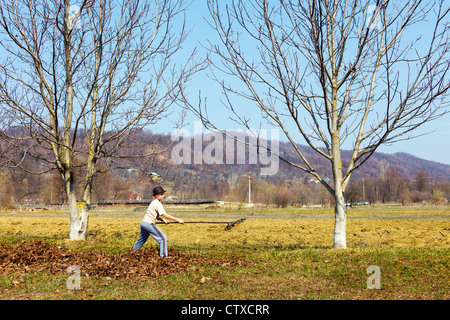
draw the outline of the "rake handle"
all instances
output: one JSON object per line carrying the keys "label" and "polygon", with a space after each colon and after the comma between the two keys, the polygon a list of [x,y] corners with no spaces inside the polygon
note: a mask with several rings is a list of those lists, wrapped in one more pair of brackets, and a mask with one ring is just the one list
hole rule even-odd
{"label": "rake handle", "polygon": [[[229,224],[229,222],[221,222],[211,221],[213,222],[205,221],[185,221],[184,224],[189,223],[198,223],[215,224]],[[179,222],[166,222],[168,223],[167,224],[171,224],[177,223]],[[162,222],[156,222],[156,224],[166,224]]]}
{"label": "rake handle", "polygon": [[[225,228],[225,230],[229,230],[230,229],[235,225],[236,225],[245,220],[245,218],[242,218],[237,220],[229,222],[219,221],[188,221],[183,223],[195,223],[214,224],[227,224],[227,226]],[[175,223],[179,223],[177,222],[166,222],[168,223],[160,222],[156,222],[159,224],[164,224]]]}

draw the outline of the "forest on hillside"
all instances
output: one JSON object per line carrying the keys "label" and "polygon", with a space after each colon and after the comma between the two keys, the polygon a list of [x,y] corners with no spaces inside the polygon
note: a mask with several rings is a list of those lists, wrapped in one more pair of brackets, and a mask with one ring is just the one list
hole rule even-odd
{"label": "forest on hillside", "polygon": [[[251,192],[251,202],[269,206],[302,206],[313,205],[332,206],[334,201],[330,194],[317,180],[280,160],[276,174],[268,175],[261,174],[262,163],[250,164],[248,145],[243,163],[223,161],[223,164],[191,163],[174,164],[172,151],[175,145],[169,135],[154,134],[148,131],[141,131],[134,135],[132,140],[121,147],[120,154],[126,155],[143,153],[141,149],[162,150],[144,162],[141,158],[126,157],[118,158],[113,161],[99,163],[98,170],[94,178],[92,204],[100,204],[106,201],[126,201],[132,199],[151,199],[151,191],[155,185],[161,185],[168,191],[168,195],[181,200],[198,199],[244,202],[249,202],[249,184]],[[345,196],[348,203],[366,202],[371,203],[383,203],[394,202],[406,205],[413,203],[425,203],[448,204],[450,199],[450,166],[420,159],[408,154],[390,154],[375,153],[353,176]],[[67,203],[61,178],[56,170],[42,158],[21,154],[21,167],[4,165],[0,170],[0,208],[16,208],[26,205],[61,205]],[[310,156],[321,176],[328,180],[333,178],[326,160],[310,151],[304,146],[299,146],[306,152],[310,152]],[[84,162],[86,155],[80,154],[77,158],[76,180],[78,188],[82,188],[85,181],[81,178],[85,167]],[[285,159],[295,160],[295,150],[287,143],[279,142],[279,150]],[[209,139],[202,139],[202,151],[206,150]],[[234,150],[238,150],[237,141]]]}

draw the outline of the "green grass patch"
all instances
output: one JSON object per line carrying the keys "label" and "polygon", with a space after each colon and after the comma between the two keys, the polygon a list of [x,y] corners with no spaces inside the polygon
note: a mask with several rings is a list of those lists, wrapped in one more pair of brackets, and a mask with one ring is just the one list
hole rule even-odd
{"label": "green grass patch", "polygon": [[[449,299],[449,248],[357,248],[342,250],[319,248],[295,248],[243,246],[198,245],[187,247],[176,247],[186,253],[216,258],[236,257],[246,259],[247,264],[234,266],[202,264],[195,265],[192,270],[159,277],[151,277],[140,281],[113,279],[106,277],[89,277],[89,270],[81,270],[81,290],[68,289],[67,284],[68,274],[51,274],[45,270],[34,272],[17,271],[13,273],[0,275],[0,294],[3,299],[206,299],[273,299],[277,300],[294,299]],[[116,243],[92,240],[85,242],[69,243],[71,250],[91,250],[100,248],[109,252],[122,252],[128,248]],[[380,267],[381,289],[367,289],[367,269],[371,264]],[[24,239],[1,237],[2,243],[19,243]],[[68,245],[67,241],[58,239],[45,240],[56,245]]]}

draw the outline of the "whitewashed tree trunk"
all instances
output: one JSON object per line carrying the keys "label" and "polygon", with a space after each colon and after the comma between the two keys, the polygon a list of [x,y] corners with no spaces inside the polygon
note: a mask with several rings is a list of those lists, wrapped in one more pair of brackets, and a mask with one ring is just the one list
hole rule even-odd
{"label": "whitewashed tree trunk", "polygon": [[66,172],[63,177],[65,184],[65,189],[68,201],[68,207],[70,222],[70,229],[69,236],[70,240],[86,240],[88,231],[89,209],[90,206],[84,201],[77,201],[75,190],[75,185],[72,172]]}
{"label": "whitewashed tree trunk", "polygon": [[88,206],[83,202],[75,202],[75,205],[69,204],[70,227],[70,231],[69,236],[71,240],[86,240],[87,238],[88,229],[89,213]]}
{"label": "whitewashed tree trunk", "polygon": [[[334,182],[334,191],[332,194],[335,200],[335,215],[334,236],[333,247],[345,249],[346,247],[346,214],[344,193],[345,191],[345,185],[343,180],[342,161],[340,143],[340,131],[338,125],[337,109],[334,107],[337,105],[337,101],[333,99],[333,103],[332,104],[334,109],[332,115],[337,115],[332,118],[333,128],[331,136],[332,136],[332,167]],[[333,89],[333,98],[336,91]]]}
{"label": "whitewashed tree trunk", "polygon": [[346,240],[346,214],[345,201],[342,192],[335,195],[336,206],[335,207],[335,218],[334,233],[333,248],[345,249],[347,247]]}

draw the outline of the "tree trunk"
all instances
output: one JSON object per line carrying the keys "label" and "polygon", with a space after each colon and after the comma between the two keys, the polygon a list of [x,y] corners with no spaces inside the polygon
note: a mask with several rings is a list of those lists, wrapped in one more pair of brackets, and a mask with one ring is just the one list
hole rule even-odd
{"label": "tree trunk", "polygon": [[70,226],[70,235],[69,233],[70,240],[87,240],[87,235],[88,225],[89,213],[88,206],[83,202],[76,202],[75,206],[69,204]]}
{"label": "tree trunk", "polygon": [[346,242],[346,212],[345,201],[342,189],[340,191],[336,190],[335,195],[335,216],[334,237],[333,244],[334,248],[340,248],[344,249],[347,247]]}
{"label": "tree trunk", "polygon": [[346,249],[346,211],[344,193],[344,185],[342,169],[342,164],[340,144],[339,133],[338,129],[332,136],[332,164],[334,181],[335,189],[334,187],[335,209],[335,216],[334,237],[333,244],[334,248],[339,248]]}
{"label": "tree trunk", "polygon": [[76,198],[75,188],[73,176],[71,173],[65,173],[64,178],[66,192],[68,201],[68,205],[70,221],[70,231],[69,236],[70,240],[86,240],[87,236],[89,213],[89,206],[84,201],[78,202]]}

